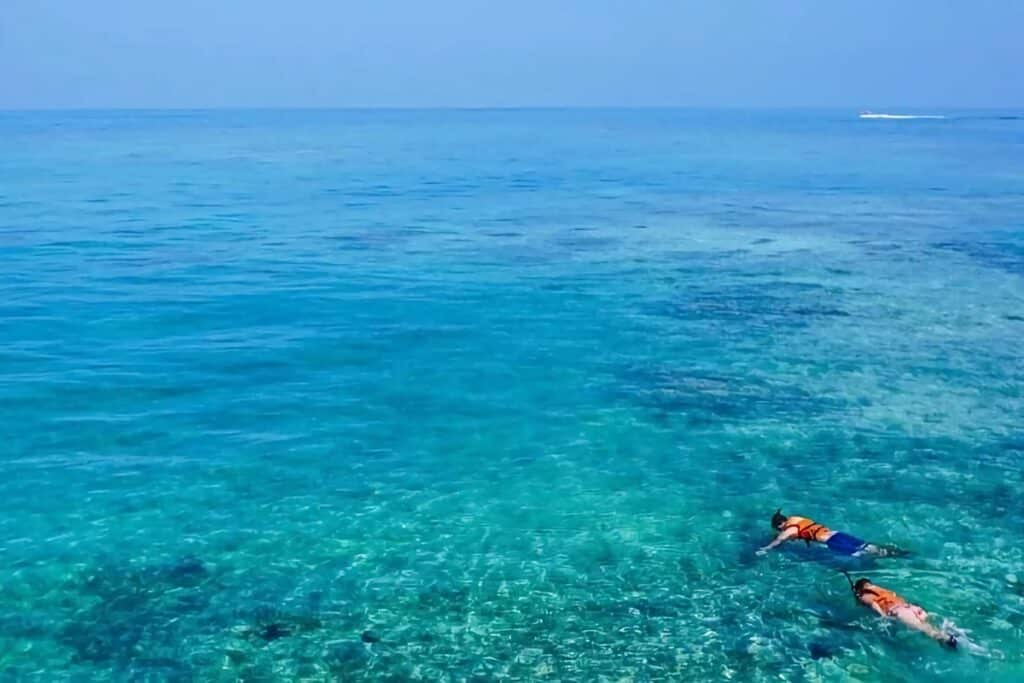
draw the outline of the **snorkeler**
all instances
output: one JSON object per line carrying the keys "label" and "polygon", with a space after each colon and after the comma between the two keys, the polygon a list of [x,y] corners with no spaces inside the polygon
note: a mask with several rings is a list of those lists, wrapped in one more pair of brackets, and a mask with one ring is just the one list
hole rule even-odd
{"label": "snorkeler", "polygon": [[846,555],[854,556],[869,555],[879,557],[896,557],[907,556],[908,552],[892,546],[881,546],[869,543],[843,532],[833,531],[823,525],[804,517],[782,515],[781,510],[777,510],[772,517],[772,526],[777,532],[776,538],[766,546],[758,550],[758,554],[763,554],[789,540],[804,540],[808,545],[812,542],[822,543],[835,552]]}
{"label": "snorkeler", "polygon": [[919,631],[951,649],[956,649],[958,644],[956,636],[939,629],[928,622],[929,614],[922,608],[909,602],[894,592],[877,586],[864,577],[854,582],[846,575],[855,597],[859,602],[871,608],[883,617],[897,619],[909,628]]}

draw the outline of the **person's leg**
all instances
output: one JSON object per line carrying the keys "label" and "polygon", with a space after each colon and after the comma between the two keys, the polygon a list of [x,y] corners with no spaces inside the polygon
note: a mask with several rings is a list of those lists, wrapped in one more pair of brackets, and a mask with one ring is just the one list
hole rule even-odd
{"label": "person's leg", "polygon": [[943,632],[935,627],[927,621],[927,613],[923,610],[911,605],[905,605],[894,608],[891,614],[908,627],[923,633],[945,645],[952,647],[956,647],[956,642],[955,638]]}
{"label": "person's leg", "polygon": [[876,557],[905,557],[910,555],[910,552],[891,545],[878,545],[869,543],[864,545],[858,554],[864,554]]}

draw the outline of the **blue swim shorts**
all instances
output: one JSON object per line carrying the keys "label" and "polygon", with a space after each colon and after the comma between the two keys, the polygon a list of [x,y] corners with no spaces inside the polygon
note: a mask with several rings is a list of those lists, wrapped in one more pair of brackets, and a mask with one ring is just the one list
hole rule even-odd
{"label": "blue swim shorts", "polygon": [[867,546],[866,542],[848,534],[841,532],[837,532],[828,539],[826,544],[829,549],[840,554],[853,555],[861,551]]}

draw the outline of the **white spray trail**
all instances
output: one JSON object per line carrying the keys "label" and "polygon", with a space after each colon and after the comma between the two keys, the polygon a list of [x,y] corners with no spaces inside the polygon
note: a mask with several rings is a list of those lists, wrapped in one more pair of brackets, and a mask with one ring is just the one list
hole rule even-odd
{"label": "white spray trail", "polygon": [[1002,652],[991,650],[979,644],[972,641],[969,637],[969,631],[961,628],[952,621],[944,618],[941,627],[944,632],[955,636],[957,640],[957,647],[973,655],[994,658],[1002,658]]}

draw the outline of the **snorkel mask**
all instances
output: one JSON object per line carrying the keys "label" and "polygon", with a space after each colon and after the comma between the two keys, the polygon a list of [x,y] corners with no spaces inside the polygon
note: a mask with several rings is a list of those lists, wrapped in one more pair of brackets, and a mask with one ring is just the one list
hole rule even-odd
{"label": "snorkel mask", "polygon": [[783,515],[780,508],[773,514],[771,522],[773,529],[779,530],[784,524],[787,519],[786,515]]}

